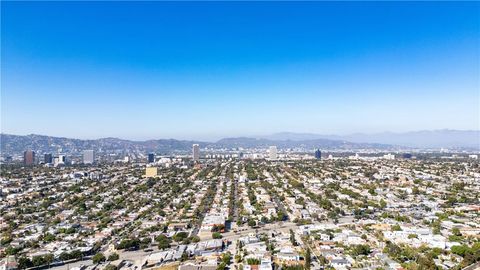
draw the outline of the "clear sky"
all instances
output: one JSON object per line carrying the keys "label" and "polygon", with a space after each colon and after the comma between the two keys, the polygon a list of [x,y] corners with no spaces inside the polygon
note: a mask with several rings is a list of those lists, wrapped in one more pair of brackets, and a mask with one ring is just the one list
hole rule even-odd
{"label": "clear sky", "polygon": [[398,132],[429,129],[480,129],[480,2],[296,2],[7,2],[1,1],[1,128],[3,133],[22,134],[39,134],[80,138],[116,137],[134,139],[164,138],[211,139],[227,136],[258,135],[284,131],[332,134],[391,131]]}

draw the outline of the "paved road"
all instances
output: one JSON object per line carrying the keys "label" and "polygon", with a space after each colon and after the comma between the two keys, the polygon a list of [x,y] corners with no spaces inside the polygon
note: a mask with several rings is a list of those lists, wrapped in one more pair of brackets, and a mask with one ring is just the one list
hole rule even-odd
{"label": "paved road", "polygon": [[232,223],[236,223],[238,221],[239,215],[239,210],[237,198],[239,198],[238,189],[238,180],[239,179],[235,178],[233,180],[233,187],[235,188],[234,193],[234,205],[233,203],[234,209],[233,213],[234,211],[233,219]]}
{"label": "paved road", "polygon": [[273,198],[279,209],[288,216],[288,212],[285,207],[283,203],[282,203],[278,197],[279,196],[274,196]]}

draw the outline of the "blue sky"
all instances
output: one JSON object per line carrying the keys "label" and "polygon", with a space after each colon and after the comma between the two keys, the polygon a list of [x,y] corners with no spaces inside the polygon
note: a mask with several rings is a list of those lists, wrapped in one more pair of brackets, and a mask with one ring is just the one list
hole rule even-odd
{"label": "blue sky", "polygon": [[164,138],[199,139],[214,139],[226,136],[258,135],[284,131],[341,134],[357,132],[407,131],[429,129],[479,129],[480,121],[480,2],[472,2],[245,2],[1,2],[1,132],[16,134],[40,134],[81,138],[116,137],[134,139]]}

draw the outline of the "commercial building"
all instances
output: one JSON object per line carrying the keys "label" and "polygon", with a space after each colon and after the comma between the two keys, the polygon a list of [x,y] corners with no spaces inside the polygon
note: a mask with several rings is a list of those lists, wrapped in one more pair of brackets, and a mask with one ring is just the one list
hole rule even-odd
{"label": "commercial building", "polygon": [[321,150],[317,149],[315,152],[315,158],[317,159],[321,159]]}
{"label": "commercial building", "polygon": [[151,153],[149,153],[148,156],[148,163],[154,163],[155,161],[155,154]]}
{"label": "commercial building", "polygon": [[56,166],[61,165],[65,165],[66,161],[66,156],[61,154],[59,155],[57,156],[59,157],[55,157],[54,160],[54,165]]}
{"label": "commercial building", "polygon": [[31,150],[28,150],[24,152],[24,164],[27,165],[33,165],[35,162],[35,152]]}
{"label": "commercial building", "polygon": [[278,158],[277,155],[277,147],[275,146],[270,146],[269,149],[268,154],[269,152],[269,158],[272,160],[274,160]]}
{"label": "commercial building", "polygon": [[146,167],[145,174],[146,177],[153,177],[157,176],[158,171],[157,168],[158,167]]}
{"label": "commercial building", "polygon": [[93,164],[95,161],[94,150],[84,150],[83,153],[83,163],[86,164]]}
{"label": "commercial building", "polygon": [[210,232],[213,228],[215,226],[225,226],[225,222],[226,220],[223,214],[217,213],[210,213],[206,214],[202,222],[201,229],[200,227],[201,230]]}
{"label": "commercial building", "polygon": [[200,149],[198,144],[193,144],[192,149],[193,160],[195,161],[199,161],[200,155]]}
{"label": "commercial building", "polygon": [[47,153],[49,154],[44,154],[44,163],[47,164],[52,164],[53,162],[53,157],[51,153]]}
{"label": "commercial building", "polygon": [[395,159],[395,155],[394,155],[390,153],[385,155],[384,154],[383,158],[389,160],[394,160]]}

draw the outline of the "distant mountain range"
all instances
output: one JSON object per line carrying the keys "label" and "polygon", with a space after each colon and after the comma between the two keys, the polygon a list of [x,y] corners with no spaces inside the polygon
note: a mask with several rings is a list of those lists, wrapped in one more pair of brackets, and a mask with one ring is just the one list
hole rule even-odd
{"label": "distant mountain range", "polygon": [[285,140],[261,138],[239,137],[237,138],[228,138],[222,139],[210,145],[217,148],[229,148],[233,147],[252,148],[265,148],[274,145],[281,149],[290,148],[299,148],[314,149],[316,148],[327,149],[392,149],[397,147],[385,144],[369,143],[354,143],[342,140],[338,140],[318,138],[311,139],[295,140],[285,139]]}
{"label": "distant mountain range", "polygon": [[191,141],[185,140],[166,139],[139,141],[134,141],[115,138],[105,138],[93,140],[86,140],[38,135],[33,134],[24,136],[20,135],[0,134],[0,143],[2,155],[20,154],[27,149],[31,149],[40,152],[48,152],[55,153],[59,152],[68,153],[73,153],[88,149],[92,149],[99,152],[117,153],[128,152],[150,152],[163,153],[190,152],[193,144],[199,144],[202,148],[206,147],[214,149],[235,148],[265,148],[274,144],[279,148],[296,148],[300,147],[308,149],[320,148],[323,149],[349,149],[353,150],[364,149],[394,149],[395,147],[390,145],[371,143],[353,143],[339,140],[323,139],[299,140],[273,140],[262,138],[227,138],[214,142]]}
{"label": "distant mountain range", "polygon": [[480,131],[440,130],[424,131],[400,133],[355,134],[343,136],[284,132],[258,138],[247,137],[225,138],[215,142],[209,142],[169,139],[138,141],[127,140],[115,138],[106,138],[91,140],[76,139],[38,135],[20,135],[0,134],[0,147],[2,155],[21,154],[26,148],[41,152],[53,152],[74,153],[87,149],[91,149],[101,152],[115,153],[130,152],[152,152],[163,153],[190,152],[193,144],[198,143],[202,148],[206,147],[215,149],[232,148],[265,148],[272,145],[282,148],[298,148],[313,149],[318,148],[326,150],[337,149],[351,150],[366,149],[374,149],[393,150],[401,148],[447,148],[480,150]]}
{"label": "distant mountain range", "polygon": [[401,133],[383,132],[384,133],[369,134],[357,133],[343,136],[335,135],[325,135],[306,133],[293,133],[287,132],[277,133],[269,136],[265,136],[264,138],[274,140],[293,140],[297,141],[322,139],[335,140],[342,140],[357,143],[374,143],[396,145],[418,148],[463,148],[480,149],[480,131],[470,130],[456,130],[442,129],[444,130],[418,131]]}
{"label": "distant mountain range", "polygon": [[35,151],[57,153],[57,152],[68,153],[73,153],[88,149],[92,149],[99,152],[119,153],[126,152],[149,152],[153,151],[157,152],[168,153],[180,152],[190,150],[193,143],[200,143],[203,147],[207,143],[193,141],[189,141],[170,139],[150,140],[142,141],[134,141],[115,138],[104,138],[92,140],[86,140],[30,134],[24,136],[20,135],[0,134],[0,147],[2,154],[15,154],[22,153],[27,149],[31,149]]}

